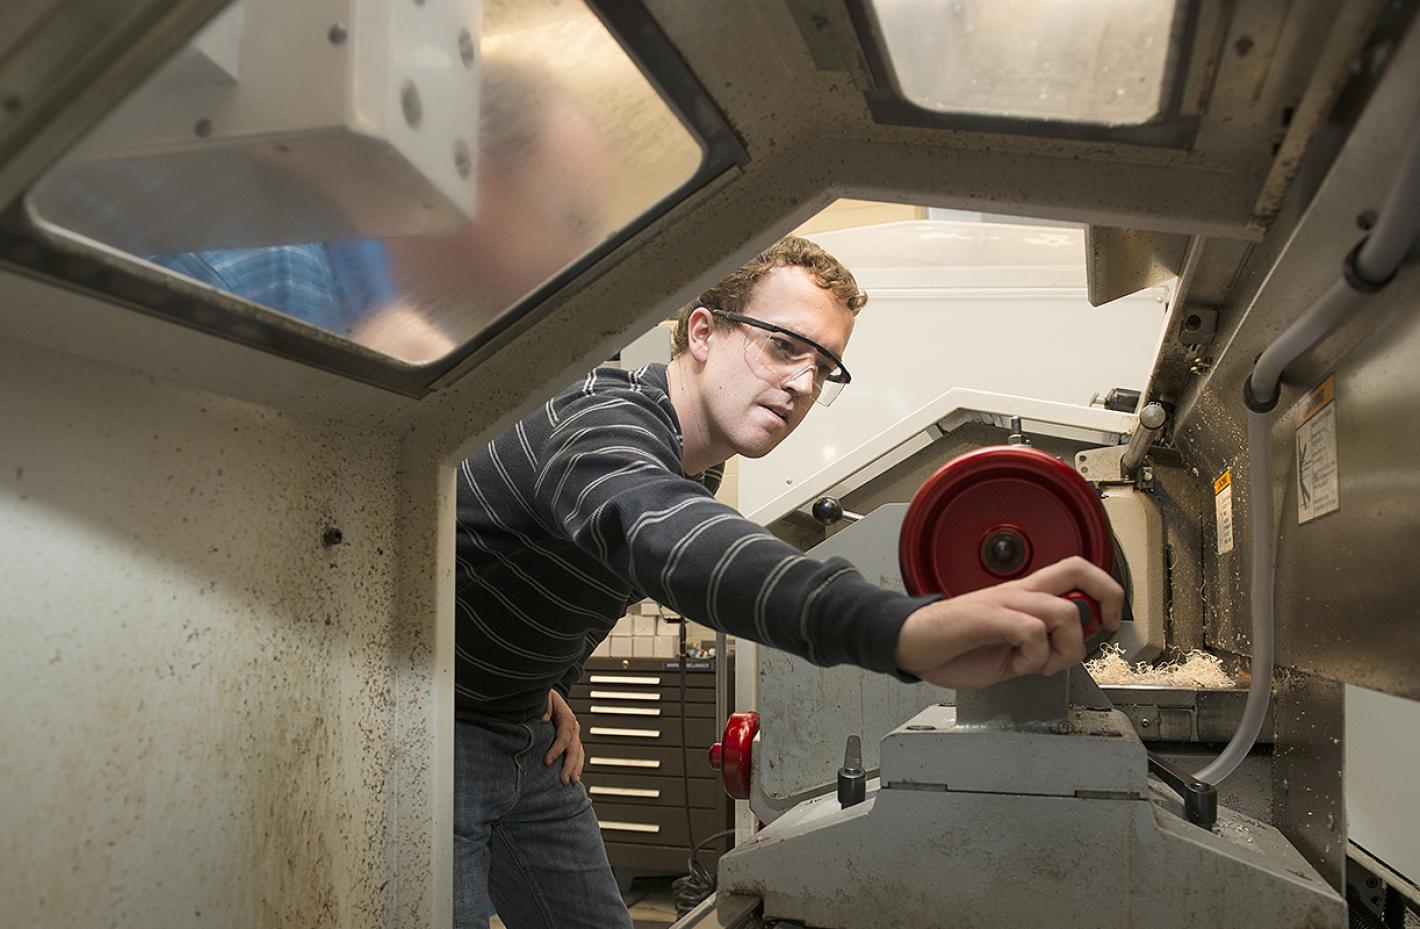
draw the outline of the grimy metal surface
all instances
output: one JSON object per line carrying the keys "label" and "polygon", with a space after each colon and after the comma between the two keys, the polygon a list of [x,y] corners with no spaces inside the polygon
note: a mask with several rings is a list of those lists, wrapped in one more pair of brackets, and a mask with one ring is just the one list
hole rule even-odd
{"label": "grimy metal surface", "polygon": [[414,568],[401,562],[397,526],[402,503],[397,442],[375,433],[285,413],[123,369],[0,341],[0,572],[5,749],[0,754],[0,892],[7,925],[76,927],[100,925],[382,927],[395,923],[398,907],[412,924],[429,920],[430,847],[431,793],[423,784],[435,745],[433,670],[421,630],[398,606],[400,578]]}
{"label": "grimy metal surface", "polygon": [[1272,765],[1272,814],[1269,818],[1334,888],[1343,890],[1346,859],[1345,797],[1342,784],[1344,764],[1344,685],[1302,672],[1288,670],[1280,674],[1275,684],[1276,704],[1276,733]]}
{"label": "grimy metal surface", "polygon": [[[1386,289],[1358,306],[1355,316],[1287,371],[1281,403],[1273,415],[1272,439],[1276,550],[1278,660],[1281,665],[1415,699],[1420,697],[1420,628],[1410,620],[1420,592],[1420,577],[1411,564],[1420,536],[1420,498],[1413,491],[1420,435],[1412,426],[1420,399],[1420,373],[1413,361],[1420,346],[1420,270],[1412,260]],[[1249,502],[1241,388],[1254,356],[1338,276],[1343,256],[1362,236],[1357,217],[1378,207],[1393,170],[1400,136],[1419,114],[1413,88],[1420,83],[1420,31],[1412,28],[1276,264],[1255,286],[1234,292],[1223,316],[1236,322],[1218,338],[1215,364],[1181,399],[1175,435],[1185,462],[1209,481],[1231,467],[1237,545],[1223,556],[1207,540],[1213,528],[1205,516],[1203,556],[1208,583],[1208,641],[1215,647],[1244,654],[1249,651]],[[1297,482],[1298,405],[1307,390],[1334,374],[1340,509],[1305,523],[1300,522]]]}

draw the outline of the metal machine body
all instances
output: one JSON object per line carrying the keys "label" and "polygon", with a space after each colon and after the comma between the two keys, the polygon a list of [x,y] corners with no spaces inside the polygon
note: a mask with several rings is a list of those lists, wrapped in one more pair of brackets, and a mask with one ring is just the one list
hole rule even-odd
{"label": "metal machine body", "polygon": [[[901,708],[928,697],[927,688],[849,670],[788,666],[774,653],[760,652],[759,694],[776,698],[754,715],[749,759],[750,781],[739,788],[764,825],[720,860],[719,891],[735,913],[747,898],[762,901],[755,917],[826,929],[995,925],[1004,922],[1069,926],[1344,926],[1345,900],[1273,825],[1217,802],[1215,789],[1147,751],[1141,732],[1174,743],[1227,739],[1241,705],[1241,691],[1149,693],[1153,688],[1117,688],[1129,711],[1119,710],[1081,667],[1050,678],[1029,677],[947,697],[905,717]],[[811,552],[846,557],[883,584],[901,586],[893,561],[945,576],[969,576],[982,525],[1031,526],[1038,497],[1007,491],[1024,464],[1049,465],[1046,485],[1098,493],[1123,561],[1160,564],[1160,573],[1141,586],[1140,615],[1163,635],[1162,599],[1149,599],[1162,587],[1162,518],[1158,507],[1118,469],[1094,489],[1050,456],[1009,447],[973,451],[932,475],[909,507],[891,503],[857,519]],[[940,501],[964,480],[981,491],[965,505],[978,507],[965,541],[938,534],[928,513],[965,513]],[[862,765],[876,774],[860,803],[832,785],[836,756],[856,758],[859,733],[868,744]],[[1080,875],[1103,865],[1122,876],[1105,891]],[[1030,893],[1002,893],[1002,872],[1029,876]],[[1233,697],[1226,711],[1198,714],[1199,697]],[[1247,808],[1265,816],[1267,806],[1244,792]],[[988,572],[996,563],[984,542],[978,557]],[[1103,451],[1079,453],[1077,463],[1098,463]],[[684,927],[710,917],[688,916]]]}
{"label": "metal machine body", "polygon": [[[751,677],[762,734],[752,760],[750,807],[757,818],[768,823],[799,801],[825,790],[841,760],[843,743],[850,734],[862,737],[865,767],[871,772],[878,768],[878,741],[921,708],[936,703],[956,704],[955,692],[923,683],[909,684],[849,666],[823,668],[785,652],[757,648],[741,675]],[[1163,519],[1156,499],[1131,487],[1111,487],[1101,499],[1121,550],[1129,564],[1132,583],[1132,617],[1114,638],[1130,660],[1146,660],[1158,654],[1164,645],[1166,618]],[[816,558],[842,557],[885,588],[904,590],[897,550],[907,503],[884,504],[807,551]]]}
{"label": "metal machine body", "polygon": [[762,898],[762,917],[794,921],[818,929],[933,929],[1015,924],[1069,927],[1343,927],[1347,918],[1344,901],[1274,827],[1223,807],[1212,831],[1193,825],[1176,812],[1177,798],[1147,778],[1145,750],[1126,717],[1117,711],[1069,710],[1070,732],[1004,731],[959,722],[957,708],[934,705],[908,720],[882,741],[880,781],[863,803],[843,809],[832,794],[804,802],[720,859],[720,891]]}

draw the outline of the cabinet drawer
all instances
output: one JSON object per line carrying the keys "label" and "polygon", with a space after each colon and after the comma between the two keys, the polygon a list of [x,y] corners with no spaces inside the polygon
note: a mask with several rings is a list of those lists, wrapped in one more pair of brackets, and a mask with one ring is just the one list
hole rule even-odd
{"label": "cabinet drawer", "polygon": [[[635,743],[677,746],[682,745],[682,720],[674,718],[616,715],[579,715],[582,723],[581,738],[585,745],[605,743]],[[714,723],[712,719],[687,719],[684,724],[690,748],[694,750],[698,747],[703,751],[715,740]]]}
{"label": "cabinet drawer", "polygon": [[598,804],[611,803],[680,807],[685,805],[683,799],[688,784],[691,808],[715,809],[718,794],[724,794],[719,781],[703,778],[690,778],[684,781],[680,777],[601,772],[584,768],[582,780],[594,802]]}
{"label": "cabinet drawer", "polygon": [[681,749],[647,745],[621,744],[585,744],[587,757],[583,777],[591,776],[598,772],[609,772],[623,774],[661,775],[679,777],[683,769],[683,759],[689,763],[689,776],[693,778],[718,778],[720,774],[709,766],[707,748],[687,748],[683,756]]}
{"label": "cabinet drawer", "polygon": [[[640,705],[652,705],[669,702],[680,703],[681,693],[677,674],[666,675],[651,674],[647,675],[590,675],[599,678],[608,677],[625,678],[629,680],[658,680],[659,684],[607,683],[590,683],[586,679],[571,686],[571,697]],[[687,685],[685,701],[693,703],[714,703],[715,697],[712,678],[707,686]]]}
{"label": "cabinet drawer", "polygon": [[647,720],[662,719],[677,719],[683,712],[686,717],[696,719],[713,719],[715,710],[714,703],[689,703],[682,705],[678,700],[661,703],[627,704],[603,699],[586,699],[573,696],[568,703],[585,728],[594,718],[612,716],[632,716]]}
{"label": "cabinet drawer", "polygon": [[[624,843],[685,846],[689,844],[686,812],[683,808],[636,806],[595,800],[593,806],[604,841]],[[713,810],[691,809],[690,816],[697,842],[724,828],[722,819]]]}

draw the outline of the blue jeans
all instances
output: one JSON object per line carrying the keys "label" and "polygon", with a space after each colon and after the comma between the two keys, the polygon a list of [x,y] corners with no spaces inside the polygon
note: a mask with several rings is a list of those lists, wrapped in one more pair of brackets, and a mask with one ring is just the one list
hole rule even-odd
{"label": "blue jeans", "polygon": [[555,734],[552,723],[536,720],[518,724],[487,719],[476,724],[456,722],[454,789],[454,929],[488,929],[489,896],[508,929],[633,929],[610,868],[598,825],[584,785],[560,783],[561,757],[549,766],[542,763]]}

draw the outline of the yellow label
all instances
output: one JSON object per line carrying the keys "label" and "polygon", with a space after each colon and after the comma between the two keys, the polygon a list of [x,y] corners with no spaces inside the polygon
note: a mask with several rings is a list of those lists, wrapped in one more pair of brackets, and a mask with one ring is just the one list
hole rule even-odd
{"label": "yellow label", "polygon": [[1298,409],[1297,426],[1304,424],[1314,415],[1334,400],[1334,375],[1329,375],[1324,381],[1307,394]]}
{"label": "yellow label", "polygon": [[1222,475],[1217,478],[1214,482],[1215,495],[1222,493],[1224,489],[1228,488],[1231,483],[1231,474],[1230,469],[1224,471]]}

